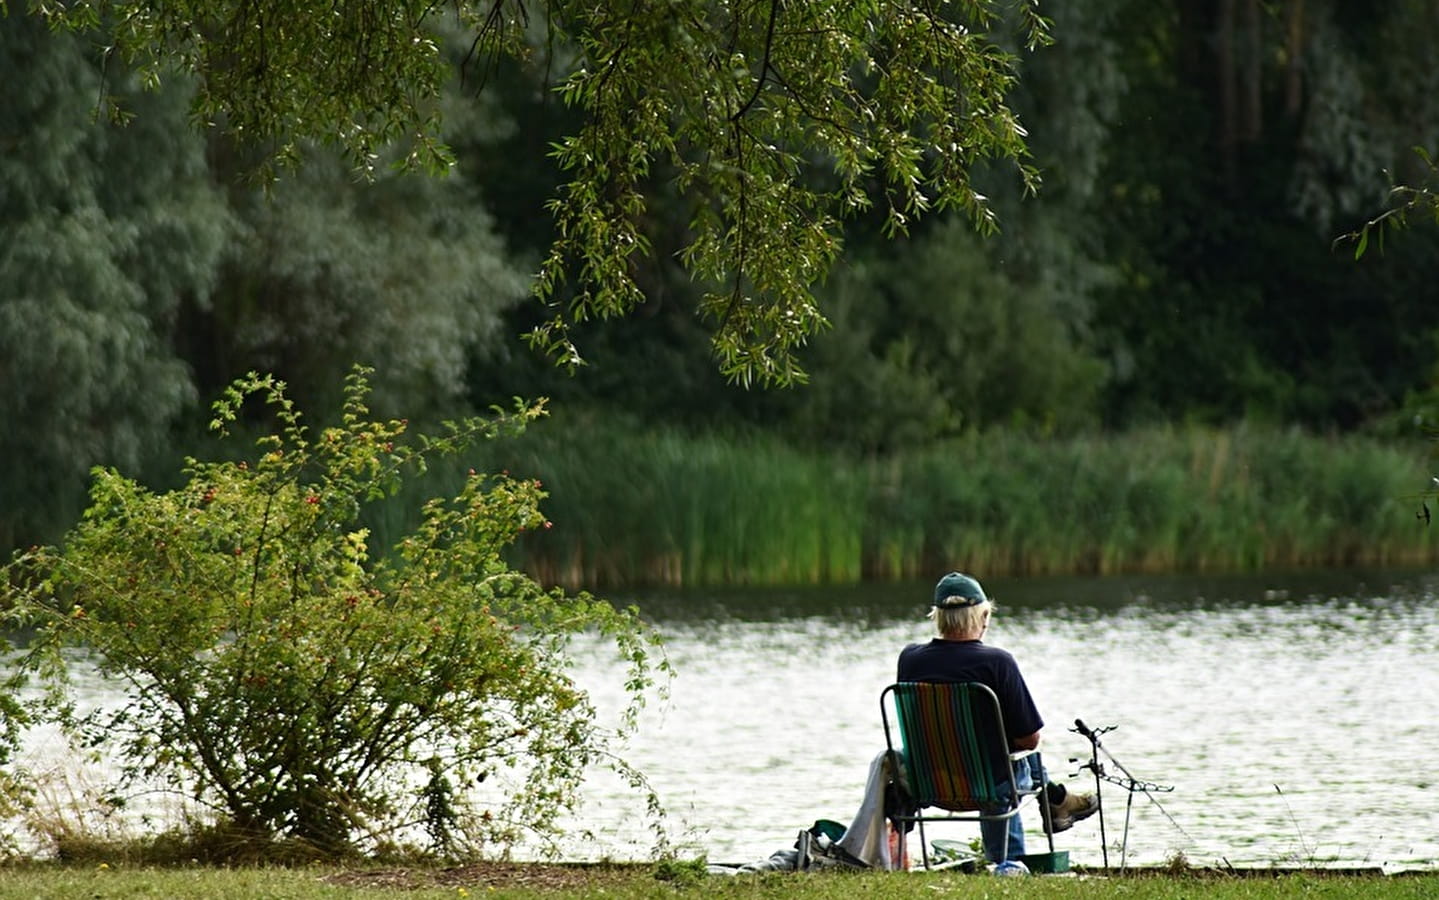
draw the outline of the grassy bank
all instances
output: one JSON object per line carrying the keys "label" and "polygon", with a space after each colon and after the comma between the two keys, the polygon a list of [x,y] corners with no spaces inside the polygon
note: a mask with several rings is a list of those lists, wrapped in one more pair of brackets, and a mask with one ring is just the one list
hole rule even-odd
{"label": "grassy bank", "polygon": [[882,458],[860,459],[837,453],[801,452],[772,439],[703,437],[629,431],[602,420],[560,420],[544,422],[520,443],[501,447],[483,463],[541,479],[551,495],[544,506],[555,527],[522,542],[515,563],[547,580],[572,586],[793,584],[919,577],[957,566],[996,575],[1146,571],[1236,571],[1275,567],[1419,564],[1437,558],[1433,531],[1415,517],[1430,479],[1427,445],[1393,445],[1358,437],[1321,437],[1293,430],[1162,428],[1115,436],[1046,441],[997,434]]}
{"label": "grassy bank", "polygon": [[1234,876],[1193,873],[1176,875],[1105,877],[1052,876],[1008,879],[952,873],[875,873],[831,872],[728,876],[708,876],[684,873],[662,880],[651,866],[550,872],[518,866],[495,871],[486,867],[430,871],[309,869],[150,869],[37,867],[0,871],[0,900],[35,900],[39,898],[109,897],[223,900],[328,900],[351,897],[432,900],[463,898],[586,898],[602,894],[613,900],[658,897],[780,897],[798,900],[846,900],[858,896],[889,900],[942,896],[958,898],[1020,897],[1047,900],[1077,898],[1148,900],[1201,897],[1219,900],[1280,900],[1284,898],[1346,898],[1358,896],[1383,900],[1431,897],[1439,893],[1439,874],[1404,876],[1307,874]]}

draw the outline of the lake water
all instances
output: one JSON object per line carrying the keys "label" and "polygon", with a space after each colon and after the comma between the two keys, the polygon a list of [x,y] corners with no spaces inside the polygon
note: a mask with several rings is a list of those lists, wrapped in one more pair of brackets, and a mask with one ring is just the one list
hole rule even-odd
{"label": "lake water", "polygon": [[[987,640],[1016,654],[1046,721],[1043,750],[1052,779],[1093,791],[1089,742],[1072,730],[1076,719],[1103,729],[1106,771],[1173,789],[1132,797],[1117,785],[1101,784],[1108,865],[1158,865],[1182,856],[1194,865],[1380,867],[1389,871],[1439,867],[1439,630],[1438,577],[1416,572],[1352,571],[1232,577],[1140,577],[985,580],[999,606]],[[746,864],[792,846],[796,833],[822,817],[848,823],[860,803],[870,759],[884,747],[878,701],[902,645],[930,637],[927,582],[822,589],[613,595],[612,600],[637,603],[666,639],[667,655],[678,672],[668,703],[651,705],[625,756],[647,775],[668,810],[669,838],[686,858],[703,852],[711,862]],[[594,773],[562,854],[572,860],[649,859],[654,844],[640,801],[612,775]],[[618,709],[616,665],[581,645],[579,676],[605,710]],[[1055,838],[1076,865],[1101,866],[1107,859],[1098,815]],[[972,824],[940,824],[928,836],[968,840],[978,833]],[[1044,846],[1035,814],[1030,813],[1030,850]],[[84,700],[106,702],[102,686]]]}
{"label": "lake water", "polygon": [[[1439,622],[1435,578],[1426,573],[1352,571],[1263,576],[1066,578],[985,581],[999,606],[987,640],[1016,654],[1046,721],[1043,750],[1052,779],[1093,791],[1089,741],[1072,730],[1076,719],[1101,729],[1106,771],[1173,789],[1149,794],[1131,794],[1109,782],[1101,784],[1109,866],[1164,864],[1180,854],[1194,865],[1431,868],[1439,864]],[[671,813],[670,828],[681,845],[716,862],[749,863],[792,845],[796,832],[821,817],[848,823],[861,801],[869,761],[883,745],[878,699],[904,643],[929,639],[928,583],[821,590],[676,594],[639,597],[637,601],[662,632],[677,675],[668,705],[650,710],[627,756],[649,775]],[[650,845],[636,803],[601,776],[590,784],[590,802],[577,821],[595,836],[569,845],[568,856],[643,858]],[[1098,866],[1106,861],[1099,816],[1055,837],[1076,864]],[[972,838],[978,831],[971,823],[928,828],[930,837]],[[596,661],[585,674],[603,699],[606,667]],[[1044,841],[1031,814],[1029,849],[1040,850]]]}

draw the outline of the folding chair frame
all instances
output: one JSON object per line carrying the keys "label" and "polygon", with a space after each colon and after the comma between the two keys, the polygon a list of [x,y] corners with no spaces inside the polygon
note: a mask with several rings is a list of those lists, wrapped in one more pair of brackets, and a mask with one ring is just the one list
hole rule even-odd
{"label": "folding chair frame", "polygon": [[[892,812],[889,817],[898,822],[915,822],[918,826],[924,868],[930,868],[924,822],[947,821],[1004,822],[1020,814],[1024,801],[1035,798],[1045,821],[1049,818],[1043,765],[1034,767],[1041,777],[1029,790],[1019,791],[1013,769],[1018,761],[1032,756],[1039,763],[1039,750],[1010,751],[998,700],[992,689],[981,683],[923,683],[901,682],[886,687],[879,698],[887,748],[892,752],[900,751],[906,788],[914,805],[913,812]],[[902,747],[896,747],[890,719],[892,704]],[[995,772],[994,760],[1007,759],[1008,772]],[[1051,855],[1055,851],[1051,829],[1045,829]],[[977,718],[988,715],[993,726],[987,730]],[[925,808],[941,808],[945,813],[925,815]],[[1009,838],[1006,830],[1002,854],[1007,859]]]}

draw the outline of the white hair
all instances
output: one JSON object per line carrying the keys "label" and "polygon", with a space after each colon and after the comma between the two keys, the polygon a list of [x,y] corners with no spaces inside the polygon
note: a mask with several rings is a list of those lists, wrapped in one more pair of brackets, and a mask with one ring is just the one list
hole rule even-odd
{"label": "white hair", "polygon": [[987,618],[993,607],[991,601],[985,600],[969,606],[932,606],[929,616],[934,622],[937,634],[942,637],[954,639],[977,639],[983,634]]}

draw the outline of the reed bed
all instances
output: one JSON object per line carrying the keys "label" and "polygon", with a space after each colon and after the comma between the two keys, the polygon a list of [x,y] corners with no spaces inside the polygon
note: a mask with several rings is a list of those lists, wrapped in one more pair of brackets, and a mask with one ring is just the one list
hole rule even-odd
{"label": "reed bed", "polygon": [[1154,429],[1120,436],[1040,443],[1002,435],[929,450],[893,461],[882,496],[920,498],[871,509],[870,521],[882,528],[886,521],[926,537],[886,556],[893,568],[866,573],[878,578],[926,575],[953,562],[982,571],[1012,574],[1077,572],[1249,570],[1266,567],[1413,563],[1432,560],[1435,547],[1427,527],[1415,516],[1426,481],[1424,454],[1357,438],[1318,437],[1287,429]]}
{"label": "reed bed", "polygon": [[511,562],[547,582],[573,587],[779,585],[915,578],[956,567],[998,575],[1156,571],[1241,571],[1275,567],[1421,564],[1437,559],[1432,527],[1416,516],[1430,482],[1427,447],[1349,436],[1318,436],[1293,429],[1166,427],[1115,435],[1044,441],[1000,432],[879,458],[801,451],[764,435],[700,435],[632,429],[610,420],[577,416],[544,421],[518,441],[490,447],[480,464],[543,480],[552,529],[522,539]]}
{"label": "reed bed", "polygon": [[848,582],[860,579],[865,481],[863,469],[836,457],[801,454],[768,437],[696,438],[669,431],[640,433],[593,422],[546,422],[489,463],[540,479],[550,495],[544,507],[555,527],[520,541],[515,564],[547,581],[571,586],[670,585],[741,585]]}

